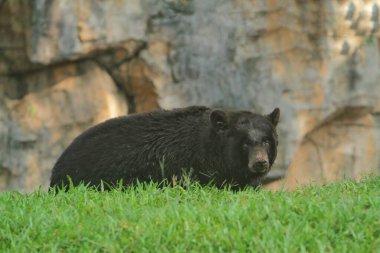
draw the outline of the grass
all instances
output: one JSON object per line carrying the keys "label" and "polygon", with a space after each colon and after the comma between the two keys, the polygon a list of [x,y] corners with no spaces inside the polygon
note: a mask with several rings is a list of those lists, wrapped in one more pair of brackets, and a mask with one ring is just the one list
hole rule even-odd
{"label": "grass", "polygon": [[380,252],[380,177],[371,177],[358,182],[346,181],[320,187],[307,187],[291,192],[274,192],[247,190],[239,192],[234,192],[207,187],[203,188],[193,184],[186,190],[180,187],[158,189],[156,185],[142,185],[122,191],[98,192],[81,186],[66,193],[62,192],[55,195],[41,191],[26,195],[15,192],[5,192],[0,194],[0,252],[198,252]]}

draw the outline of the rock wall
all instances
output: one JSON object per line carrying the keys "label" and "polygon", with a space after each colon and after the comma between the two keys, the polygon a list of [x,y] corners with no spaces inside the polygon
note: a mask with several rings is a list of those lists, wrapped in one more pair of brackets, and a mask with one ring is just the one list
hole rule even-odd
{"label": "rock wall", "polygon": [[273,174],[287,171],[287,179],[268,185],[273,189],[280,187],[294,188],[301,183],[323,183],[347,177],[358,178],[369,173],[379,173],[380,124],[379,41],[377,32],[379,25],[379,1],[340,1],[272,0],[268,1],[230,0],[78,0],[38,0],[22,1],[2,0],[0,7],[0,190],[20,189],[30,191],[41,185],[46,188],[54,161],[75,136],[88,127],[111,117],[130,113],[198,104],[246,109],[266,113],[277,106],[281,108],[282,116],[279,128],[280,140],[279,154]]}

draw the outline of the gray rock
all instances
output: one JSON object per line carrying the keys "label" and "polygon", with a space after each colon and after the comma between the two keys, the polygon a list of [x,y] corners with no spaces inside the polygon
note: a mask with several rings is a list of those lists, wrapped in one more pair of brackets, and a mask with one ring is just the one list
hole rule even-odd
{"label": "gray rock", "polygon": [[378,12],[375,5],[368,20],[363,5],[353,1],[345,13],[342,5],[325,0],[320,2],[296,1],[167,0],[61,1],[34,0],[17,2],[5,1],[0,8],[0,75],[0,143],[5,144],[0,147],[0,188],[32,190],[39,185],[46,185],[55,159],[75,136],[87,127],[107,118],[128,112],[140,112],[160,108],[169,108],[198,104],[246,109],[266,113],[277,107],[281,107],[280,138],[279,154],[274,172],[289,172],[285,181],[270,184],[269,188],[295,187],[297,182],[307,183],[312,182],[323,183],[347,177],[358,178],[369,173],[379,173],[380,136],[379,131],[380,92],[379,75]]}

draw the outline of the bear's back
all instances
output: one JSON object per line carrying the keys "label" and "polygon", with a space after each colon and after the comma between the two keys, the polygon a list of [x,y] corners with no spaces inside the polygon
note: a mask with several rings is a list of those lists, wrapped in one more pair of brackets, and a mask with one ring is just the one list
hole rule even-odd
{"label": "bear's back", "polygon": [[92,184],[99,184],[101,179],[105,181],[112,182],[122,179],[126,181],[136,178],[142,181],[162,177],[158,161],[167,162],[167,174],[175,174],[173,169],[189,162],[195,136],[191,133],[206,122],[205,115],[209,108],[195,106],[182,109],[177,109],[169,111],[164,110],[120,117],[108,120],[86,130],[73,141],[58,159],[53,169],[51,180],[51,186],[55,185],[68,184],[67,174],[76,186],[80,181],[88,182]]}

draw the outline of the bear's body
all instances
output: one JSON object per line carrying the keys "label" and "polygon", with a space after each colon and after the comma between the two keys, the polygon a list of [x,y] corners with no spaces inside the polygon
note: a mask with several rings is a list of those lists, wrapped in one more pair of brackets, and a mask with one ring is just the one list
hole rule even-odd
{"label": "bear's body", "polygon": [[268,172],[276,157],[277,140],[276,127],[279,116],[279,110],[275,109],[271,114],[265,116],[244,111],[231,112],[199,106],[192,106],[187,108],[138,114],[116,118],[106,121],[87,130],[80,135],[70,144],[57,161],[53,169],[51,179],[51,186],[68,186],[70,177],[74,186],[82,182],[91,185],[99,185],[102,180],[112,186],[122,179],[125,185],[153,180],[159,182],[165,179],[171,180],[175,176],[179,178],[183,175],[184,171],[192,170],[192,175],[202,184],[206,184],[211,181],[219,187],[226,183],[231,183],[239,187],[251,185]]}

